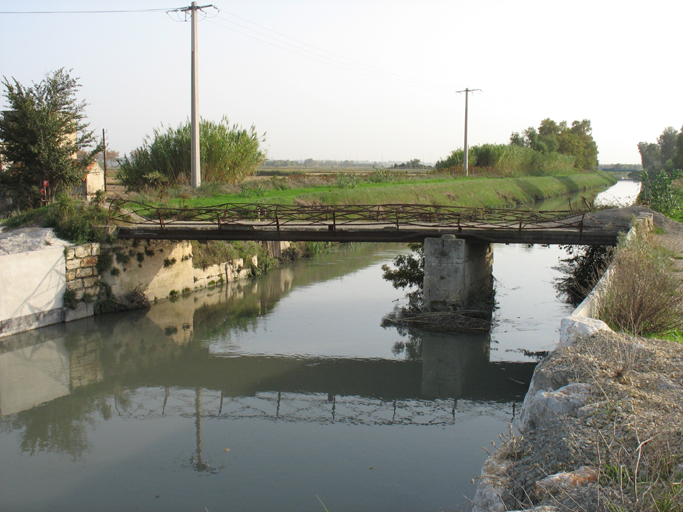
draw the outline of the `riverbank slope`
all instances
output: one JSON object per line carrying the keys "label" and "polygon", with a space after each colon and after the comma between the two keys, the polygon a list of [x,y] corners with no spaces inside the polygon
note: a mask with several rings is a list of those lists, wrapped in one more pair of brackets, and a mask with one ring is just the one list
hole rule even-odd
{"label": "riverbank slope", "polygon": [[[541,510],[546,511],[666,511],[683,510],[683,491],[680,486],[683,475],[683,344],[615,333],[599,320],[564,319],[561,345],[540,363],[536,369],[520,415],[515,419],[518,431],[502,437],[503,443],[485,463],[473,511]],[[670,251],[677,263],[683,255],[683,225],[654,212],[654,223],[661,233],[652,235],[654,240]]]}

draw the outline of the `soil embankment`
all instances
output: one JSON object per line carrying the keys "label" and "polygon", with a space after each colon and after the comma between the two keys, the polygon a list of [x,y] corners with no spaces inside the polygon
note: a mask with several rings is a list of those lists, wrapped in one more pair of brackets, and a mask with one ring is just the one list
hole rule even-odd
{"label": "soil embankment", "polygon": [[[683,345],[667,341],[631,336],[613,332],[602,322],[590,319],[574,321],[575,317],[563,320],[562,344],[538,365],[520,415],[516,419],[517,432],[502,437],[503,443],[485,464],[473,511],[535,510],[540,511],[665,511],[683,510],[683,491],[680,486],[683,475]],[[670,251],[676,268],[680,271],[683,248],[683,226],[659,214],[654,214],[655,225],[662,233],[653,235],[655,241]],[[648,209],[631,207],[632,213]]]}

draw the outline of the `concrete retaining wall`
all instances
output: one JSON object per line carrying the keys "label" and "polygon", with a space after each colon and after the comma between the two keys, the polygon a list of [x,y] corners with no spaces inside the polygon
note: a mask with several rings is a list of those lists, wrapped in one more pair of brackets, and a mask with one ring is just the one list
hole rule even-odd
{"label": "concrete retaining wall", "polygon": [[487,243],[477,243],[467,242],[452,235],[444,235],[439,238],[425,238],[424,249],[425,261],[423,289],[425,306],[430,309],[444,310],[454,310],[472,307],[478,302],[492,293],[493,281],[492,273],[493,261],[493,253],[491,245]]}
{"label": "concrete retaining wall", "polygon": [[2,288],[0,295],[0,336],[28,330],[63,321],[63,298],[66,287],[65,255],[63,246],[36,251],[11,254],[0,256],[0,281]]}

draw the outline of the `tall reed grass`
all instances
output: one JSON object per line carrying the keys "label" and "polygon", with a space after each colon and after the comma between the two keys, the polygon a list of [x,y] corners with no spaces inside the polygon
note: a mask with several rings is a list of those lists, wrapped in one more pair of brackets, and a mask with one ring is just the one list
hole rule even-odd
{"label": "tall reed grass", "polygon": [[[155,129],[153,137],[147,137],[142,146],[134,150],[120,161],[120,167],[116,177],[129,189],[134,190],[169,185],[189,183],[191,175],[191,124],[187,122],[177,128]],[[205,182],[224,183],[235,183],[254,173],[259,166],[266,160],[266,154],[260,148],[260,143],[265,140],[263,136],[259,136],[253,126],[248,131],[236,125],[230,125],[228,119],[224,117],[219,123],[201,119],[200,126],[200,151],[202,178]]]}
{"label": "tall reed grass", "polygon": [[[575,166],[575,157],[560,154],[555,152],[547,153],[541,153],[530,148],[511,145],[493,144],[485,144],[483,145],[470,147],[468,153],[468,165],[477,168],[486,169],[489,173],[505,177],[511,177],[523,175],[540,176],[564,174],[573,174],[577,172]],[[457,173],[462,170],[464,163],[464,149],[454,150],[445,160],[438,161],[435,165],[436,170]]]}

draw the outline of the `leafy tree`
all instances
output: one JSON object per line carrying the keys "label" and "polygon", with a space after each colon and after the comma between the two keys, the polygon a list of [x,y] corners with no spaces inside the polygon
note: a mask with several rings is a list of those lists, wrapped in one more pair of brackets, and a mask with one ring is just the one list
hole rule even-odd
{"label": "leafy tree", "polygon": [[658,138],[656,143],[642,142],[638,143],[638,149],[640,153],[642,164],[644,169],[650,171],[659,171],[663,169],[670,171],[674,169],[683,169],[683,127],[680,134],[674,127],[666,127]]}
{"label": "leafy tree", "polygon": [[637,144],[641,157],[642,167],[646,170],[658,170],[662,168],[661,157],[661,151],[659,145],[653,143],[641,142]]}
{"label": "leafy tree", "polygon": [[592,136],[591,124],[589,120],[574,121],[570,127],[565,120],[559,123],[547,118],[541,121],[538,130],[534,127],[528,127],[521,136],[518,132],[513,132],[510,138],[510,145],[515,146],[527,147],[544,154],[556,152],[563,155],[574,157],[574,166],[579,169],[594,169],[598,164],[598,152],[597,145]]}
{"label": "leafy tree", "polygon": [[[57,194],[78,185],[84,177],[97,152],[102,150],[99,145],[84,153],[83,158],[77,158],[78,151],[92,146],[95,142],[93,132],[88,130],[84,112],[87,103],[77,101],[78,78],[71,78],[70,72],[62,68],[52,73],[48,73],[42,81],[29,87],[22,86],[16,79],[3,77],[4,92],[9,108],[0,114],[0,153],[7,163],[6,168],[0,175],[0,184],[4,186],[19,209],[33,208],[39,206],[43,197],[49,202],[53,201]],[[47,180],[49,184],[41,197],[42,180]]]}
{"label": "leafy tree", "polygon": [[672,162],[673,164],[673,168],[676,169],[683,170],[683,127],[682,127],[676,138],[675,148],[675,152],[674,157]]}
{"label": "leafy tree", "polygon": [[[119,160],[120,166],[117,176],[127,188],[135,190],[148,187],[157,187],[167,183],[189,183],[191,172],[191,124],[187,122],[177,128],[168,128],[165,132],[155,129],[153,138],[147,137],[142,146],[134,150],[126,157]],[[234,183],[241,181],[256,170],[266,159],[266,155],[260,148],[260,143],[264,141],[264,136],[259,136],[253,126],[249,130],[243,129],[237,125],[231,125],[225,116],[219,123],[205,120],[200,120],[200,151],[202,180],[207,182]]]}
{"label": "leafy tree", "polygon": [[662,133],[657,139],[657,143],[659,146],[661,154],[661,162],[665,165],[674,158],[676,147],[676,141],[678,132],[675,128],[670,126],[664,129]]}

